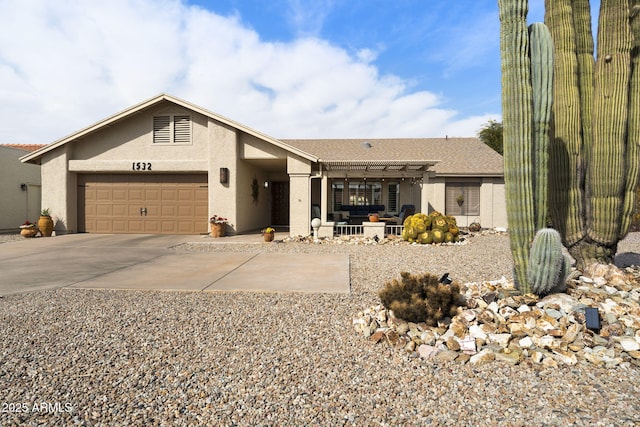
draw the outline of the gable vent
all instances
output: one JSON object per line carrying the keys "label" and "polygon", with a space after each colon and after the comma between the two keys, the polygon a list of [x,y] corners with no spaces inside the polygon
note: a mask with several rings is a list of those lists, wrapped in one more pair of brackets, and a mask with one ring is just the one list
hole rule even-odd
{"label": "gable vent", "polygon": [[186,115],[181,115],[179,116],[174,116],[174,143],[179,144],[189,144],[191,141],[191,124],[190,117]]}
{"label": "gable vent", "polygon": [[165,144],[169,144],[171,142],[170,137],[171,136],[170,129],[170,116],[155,116],[153,119],[153,143]]}

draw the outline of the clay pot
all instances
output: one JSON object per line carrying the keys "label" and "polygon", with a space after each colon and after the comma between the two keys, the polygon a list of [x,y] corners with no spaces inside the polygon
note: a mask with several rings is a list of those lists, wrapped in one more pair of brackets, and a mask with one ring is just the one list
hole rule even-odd
{"label": "clay pot", "polygon": [[212,223],[211,226],[211,237],[215,238],[224,237],[225,235],[226,228],[226,224],[222,223]]}
{"label": "clay pot", "polygon": [[40,231],[42,236],[45,237],[50,237],[52,234],[54,226],[53,220],[52,220],[51,216],[43,215],[39,217],[38,224],[38,228]]}

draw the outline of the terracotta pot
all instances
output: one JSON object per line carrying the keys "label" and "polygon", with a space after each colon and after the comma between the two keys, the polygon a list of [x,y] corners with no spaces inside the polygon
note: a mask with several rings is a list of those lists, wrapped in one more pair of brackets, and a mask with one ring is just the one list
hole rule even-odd
{"label": "terracotta pot", "polygon": [[211,237],[217,238],[226,236],[225,235],[226,227],[226,224],[222,223],[212,223],[211,226]]}
{"label": "terracotta pot", "polygon": [[38,231],[35,227],[31,227],[29,228],[25,228],[21,229],[20,233],[23,237],[28,238],[30,238],[35,237]]}
{"label": "terracotta pot", "polygon": [[373,215],[369,215],[369,221],[372,222],[379,222],[379,215],[377,214],[371,214]]}
{"label": "terracotta pot", "polygon": [[266,242],[271,242],[275,239],[274,238],[275,233],[273,232],[269,233],[263,233],[265,243]]}
{"label": "terracotta pot", "polygon": [[42,236],[45,237],[49,237],[52,235],[53,229],[54,224],[52,219],[51,216],[40,216],[38,222],[38,228],[40,231]]}

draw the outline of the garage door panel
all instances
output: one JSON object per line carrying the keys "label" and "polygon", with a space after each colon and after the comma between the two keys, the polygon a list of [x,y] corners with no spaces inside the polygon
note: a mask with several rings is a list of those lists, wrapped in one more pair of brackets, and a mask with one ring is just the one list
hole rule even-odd
{"label": "garage door panel", "polygon": [[[88,174],[78,176],[79,231],[99,233],[143,233],[194,234],[207,232],[208,202],[207,174],[178,175],[112,174]],[[141,216],[140,208],[147,208],[146,216]]]}
{"label": "garage door panel", "polygon": [[105,217],[103,216],[109,217],[113,215],[113,205],[105,204],[106,203],[101,203],[96,205],[95,206],[95,215],[98,217]]}
{"label": "garage door panel", "polygon": [[141,203],[145,201],[145,193],[143,188],[140,188],[136,187],[134,188],[128,188],[127,191],[127,200],[130,202],[137,202]]}

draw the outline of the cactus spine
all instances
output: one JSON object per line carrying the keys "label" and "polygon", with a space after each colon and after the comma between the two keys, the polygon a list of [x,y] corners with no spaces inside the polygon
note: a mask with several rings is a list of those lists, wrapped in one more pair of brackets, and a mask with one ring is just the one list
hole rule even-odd
{"label": "cactus spine", "polygon": [[565,280],[570,269],[570,260],[563,254],[562,249],[561,236],[556,230],[548,228],[543,228],[537,232],[532,245],[530,255],[528,266],[528,280],[532,292],[538,295],[545,295],[556,292],[563,292],[566,288]]}
{"label": "cactus spine", "polygon": [[528,0],[499,0],[501,28],[502,102],[504,130],[504,158],[507,211],[510,233],[510,242],[514,265],[514,279],[519,291],[526,293],[530,291],[527,275],[530,245],[533,240],[536,229],[545,226],[547,209],[547,170],[548,136],[552,96],[553,50],[550,34],[543,24],[535,24],[528,30],[526,23]]}
{"label": "cactus spine", "polygon": [[553,223],[560,231],[565,244],[581,269],[593,262],[611,263],[619,240],[627,234],[632,210],[635,203],[635,189],[638,181],[639,155],[638,150],[640,102],[639,90],[638,43],[640,36],[637,20],[639,0],[602,0],[599,23],[597,60],[594,64],[590,9],[588,0],[545,0],[545,20],[551,32],[555,47],[554,124],[550,155],[550,201]]}

